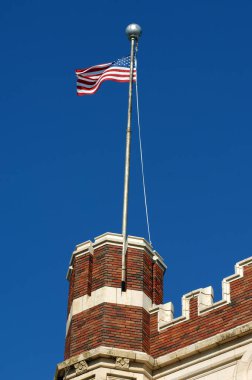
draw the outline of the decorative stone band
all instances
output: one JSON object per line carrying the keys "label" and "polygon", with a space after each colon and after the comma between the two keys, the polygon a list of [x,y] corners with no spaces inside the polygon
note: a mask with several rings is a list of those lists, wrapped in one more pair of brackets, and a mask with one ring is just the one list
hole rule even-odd
{"label": "decorative stone band", "polygon": [[70,311],[68,317],[66,328],[66,334],[67,334],[71,321],[72,317],[77,314],[103,303],[110,303],[122,305],[141,307],[148,311],[152,308],[152,301],[144,292],[140,291],[132,290],[128,289],[126,292],[122,292],[121,288],[117,288],[105,286],[96,290],[91,293],[91,296],[87,295],[74,299],[72,303]]}
{"label": "decorative stone band", "polygon": [[[132,351],[101,346],[76,356],[70,358],[57,365],[56,373],[54,379],[57,380],[64,378],[66,380],[74,378],[81,373],[87,372],[87,378],[91,380],[96,369],[102,367],[108,370],[115,370],[126,371],[122,378],[127,378],[128,372],[137,373],[141,373],[148,379],[170,379],[169,375],[175,373],[172,378],[183,379],[209,371],[209,368],[223,367],[227,363],[234,362],[235,365],[243,356],[245,363],[238,364],[237,371],[241,372],[244,371],[244,366],[251,371],[252,365],[252,354],[251,350],[252,342],[252,322],[250,322],[195,343],[162,356],[155,359],[151,356],[145,353],[136,351]],[[247,359],[248,351],[250,356]],[[251,377],[244,377],[245,380]]]}
{"label": "decorative stone band", "polygon": [[[93,253],[95,249],[104,245],[107,244],[118,246],[123,246],[123,237],[121,234],[109,233],[104,233],[94,239],[94,243],[89,240],[78,245],[77,245],[75,250],[72,254],[69,265],[69,268],[67,274],[67,280],[71,274],[72,266],[75,257],[82,255],[88,252]],[[127,243],[128,243],[128,247],[133,248],[142,249],[148,251],[149,253],[159,264],[162,267],[166,270],[167,267],[164,262],[162,257],[158,254],[144,238],[132,236],[128,236]]]}
{"label": "decorative stone band", "polygon": [[158,326],[159,332],[169,327],[184,321],[190,318],[190,300],[197,297],[198,303],[198,315],[201,315],[214,309],[218,308],[227,304],[231,302],[230,283],[244,276],[244,267],[252,264],[252,257],[251,257],[239,262],[235,266],[235,274],[232,275],[223,279],[222,284],[222,300],[214,303],[213,301],[214,295],[212,286],[195,290],[186,294],[182,298],[182,316],[175,318],[173,316],[174,308],[172,302],[170,302],[155,307],[150,310],[150,314],[158,313]]}

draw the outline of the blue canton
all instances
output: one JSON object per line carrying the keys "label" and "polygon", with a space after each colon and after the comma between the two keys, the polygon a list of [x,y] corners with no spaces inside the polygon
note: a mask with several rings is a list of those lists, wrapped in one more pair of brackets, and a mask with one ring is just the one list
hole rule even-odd
{"label": "blue canton", "polygon": [[112,63],[111,67],[115,66],[119,67],[130,68],[130,56],[128,56],[117,60]]}

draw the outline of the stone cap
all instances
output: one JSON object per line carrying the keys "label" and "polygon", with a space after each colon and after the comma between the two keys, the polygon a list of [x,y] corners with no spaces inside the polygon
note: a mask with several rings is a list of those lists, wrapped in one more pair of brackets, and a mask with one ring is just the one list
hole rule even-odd
{"label": "stone cap", "polygon": [[[68,279],[71,272],[71,268],[75,257],[81,254],[85,254],[85,253],[89,252],[93,254],[94,249],[106,244],[109,244],[119,246],[123,246],[123,235],[116,233],[107,232],[94,238],[94,243],[90,240],[84,242],[76,245],[75,249],[72,254],[69,265],[69,267],[66,278]],[[147,250],[150,255],[152,256],[153,260],[157,261],[158,263],[165,271],[167,267],[162,257],[158,253],[158,252],[153,249],[151,245],[148,241],[141,237],[131,236],[129,235],[127,240],[129,248],[134,248]]]}

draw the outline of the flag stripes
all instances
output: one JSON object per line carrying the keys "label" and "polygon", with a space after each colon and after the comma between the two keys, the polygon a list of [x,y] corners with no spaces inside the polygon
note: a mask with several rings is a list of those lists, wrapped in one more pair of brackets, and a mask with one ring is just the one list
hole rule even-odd
{"label": "flag stripes", "polygon": [[[130,78],[130,57],[125,57],[113,62],[92,66],[88,68],[76,70],[77,82],[77,95],[81,96],[83,95],[94,94],[99,88],[101,84],[105,81],[125,82],[129,82]],[[136,81],[136,70],[134,66],[133,73],[133,80]]]}

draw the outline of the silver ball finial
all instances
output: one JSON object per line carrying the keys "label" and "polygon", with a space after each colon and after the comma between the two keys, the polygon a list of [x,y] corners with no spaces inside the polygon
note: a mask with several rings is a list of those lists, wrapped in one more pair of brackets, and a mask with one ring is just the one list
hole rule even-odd
{"label": "silver ball finial", "polygon": [[138,24],[132,23],[127,26],[125,31],[129,39],[134,38],[137,40],[138,40],[138,39],[141,35],[142,34],[142,30],[140,26]]}

